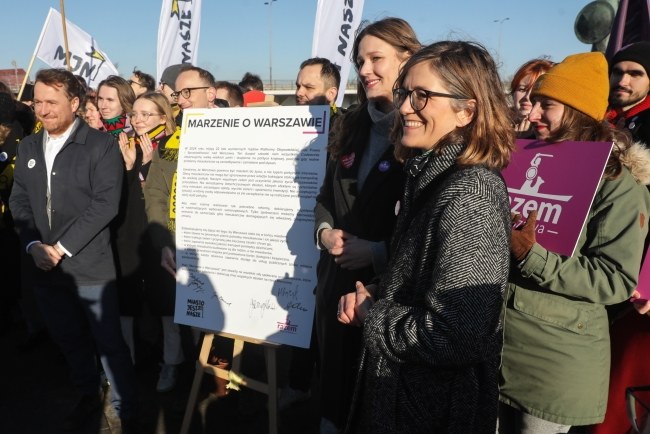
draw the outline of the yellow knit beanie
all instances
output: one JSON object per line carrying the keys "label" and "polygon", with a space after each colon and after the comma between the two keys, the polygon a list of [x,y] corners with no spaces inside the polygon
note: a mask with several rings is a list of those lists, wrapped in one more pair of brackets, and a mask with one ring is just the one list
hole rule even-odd
{"label": "yellow knit beanie", "polygon": [[538,96],[544,96],[560,102],[573,108],[597,120],[603,120],[608,106],[609,87],[608,64],[604,55],[598,52],[576,54],[566,57],[562,62],[552,67],[549,71],[538,78],[531,93],[531,97]]}

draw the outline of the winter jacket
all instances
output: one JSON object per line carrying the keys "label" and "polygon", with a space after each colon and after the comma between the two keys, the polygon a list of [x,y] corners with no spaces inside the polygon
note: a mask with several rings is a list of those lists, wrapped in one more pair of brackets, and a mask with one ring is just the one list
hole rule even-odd
{"label": "winter jacket", "polygon": [[637,143],[622,155],[623,171],[617,178],[601,180],[579,240],[575,255],[569,258],[547,250],[539,244],[534,245],[522,264],[513,264],[507,292],[500,398],[502,402],[544,420],[567,425],[583,425],[597,423],[603,420],[606,408],[610,361],[610,343],[608,317],[604,306],[625,301],[636,287],[650,208],[650,195],[645,186],[650,180],[650,153]]}
{"label": "winter jacket", "polygon": [[177,129],[175,133],[162,139],[153,155],[144,189],[145,205],[148,224],[145,234],[145,244],[151,248],[151,252],[144,261],[145,271],[145,296],[153,313],[157,315],[170,316],[174,315],[176,283],[169,273],[162,269],[160,265],[161,251],[163,247],[175,248],[175,202],[175,181],[178,158],[180,138],[180,130]]}
{"label": "winter jacket", "polygon": [[[325,177],[315,207],[315,234],[318,239],[318,230],[324,224],[380,245],[381,254],[373,255],[373,265],[351,270],[342,268],[327,250],[322,250],[317,267],[317,279],[315,324],[320,354],[320,371],[321,415],[340,427],[345,425],[355,382],[360,338],[360,331],[356,328],[347,327],[337,321],[336,314],[339,300],[342,295],[354,291],[355,281],[369,282],[378,272],[384,271],[386,260],[378,260],[377,257],[386,257],[386,249],[396,221],[395,206],[403,194],[404,178],[403,166],[395,159],[393,145],[389,146],[372,166],[361,189],[358,180],[362,157],[367,147],[374,145],[369,141],[360,144],[352,153],[328,161]],[[392,113],[370,127],[382,137],[387,137],[394,118]]]}
{"label": "winter jacket", "polygon": [[108,134],[90,128],[85,122],[77,118],[75,127],[54,160],[51,170],[51,180],[50,219],[48,219],[47,198],[48,183],[44,151],[44,131],[28,136],[21,141],[18,147],[14,176],[14,183],[9,204],[21,241],[21,248],[25,249],[30,242],[37,241],[52,245],[58,242],[73,256],[64,258],[60,265],[48,272],[36,270],[34,276],[35,282],[50,284],[69,281],[71,276],[77,285],[95,285],[115,279],[115,268],[110,241],[109,224],[118,213],[123,175],[123,161],[116,140]]}

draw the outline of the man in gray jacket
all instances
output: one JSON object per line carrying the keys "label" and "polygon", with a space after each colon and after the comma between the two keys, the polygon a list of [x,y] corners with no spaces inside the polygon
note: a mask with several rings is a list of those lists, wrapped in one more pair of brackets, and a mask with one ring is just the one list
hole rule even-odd
{"label": "man in gray jacket", "polygon": [[100,379],[96,361],[96,350],[99,354],[112,390],[111,400],[123,423],[123,432],[132,431],[135,419],[136,393],[135,376],[128,349],[123,340],[120,328],[115,272],[108,225],[118,212],[123,172],[123,164],[118,145],[111,135],[92,129],[75,115],[80,103],[81,87],[73,74],[62,69],[39,70],[34,90],[35,113],[43,125],[43,131],[24,139],[19,145],[10,204],[22,246],[34,260],[34,293],[50,335],[61,348],[69,366],[72,380],[81,393],[77,403],[64,422],[64,430],[75,430],[86,426],[93,417],[101,414]]}

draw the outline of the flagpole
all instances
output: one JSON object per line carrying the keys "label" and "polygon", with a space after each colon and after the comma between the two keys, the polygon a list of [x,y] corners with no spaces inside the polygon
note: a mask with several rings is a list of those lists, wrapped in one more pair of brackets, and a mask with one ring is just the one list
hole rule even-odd
{"label": "flagpole", "polygon": [[32,56],[28,67],[21,86],[17,96],[17,100],[21,101],[20,100],[21,97],[27,82],[32,67],[35,59],[36,57],[36,51]]}
{"label": "flagpole", "polygon": [[34,61],[41,46],[44,35],[45,30],[47,27],[50,19],[51,19],[52,10],[51,7],[43,27],[41,31],[40,35],[30,61],[20,89],[17,98],[19,101],[21,97],[29,77],[29,75],[33,66]]}
{"label": "flagpole", "polygon": [[71,69],[70,60],[70,54],[68,46],[67,29],[66,25],[66,21],[64,7],[64,0],[60,0],[60,5],[62,20],[62,24],[64,40],[65,51],[66,59],[66,66],[68,71],[72,70]]}

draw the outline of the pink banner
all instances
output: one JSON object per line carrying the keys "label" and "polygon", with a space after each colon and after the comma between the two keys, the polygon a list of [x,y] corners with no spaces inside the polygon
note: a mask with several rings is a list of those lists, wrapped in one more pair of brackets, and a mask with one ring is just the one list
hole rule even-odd
{"label": "pink banner", "polygon": [[558,144],[529,140],[517,140],[517,149],[509,165],[502,173],[508,187],[511,211],[527,218],[530,212],[537,210],[536,238],[538,243],[548,250],[563,255],[570,256],[574,254],[576,246],[608,159],[612,146],[612,142],[573,142],[569,141]]}

